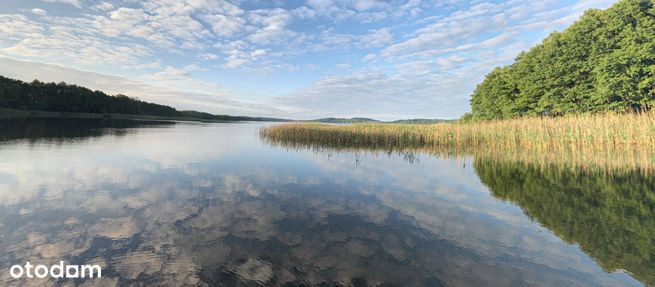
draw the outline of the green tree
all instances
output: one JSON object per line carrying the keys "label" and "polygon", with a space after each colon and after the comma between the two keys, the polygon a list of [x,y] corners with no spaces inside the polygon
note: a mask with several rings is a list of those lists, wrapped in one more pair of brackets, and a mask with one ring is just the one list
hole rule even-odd
{"label": "green tree", "polygon": [[606,10],[589,10],[578,21],[561,33],[553,33],[540,44],[519,55],[513,64],[493,71],[478,85],[471,98],[472,118],[485,120],[530,115],[560,115],[584,112],[621,111],[650,109],[655,103],[655,13],[654,2],[650,0],[622,0]]}

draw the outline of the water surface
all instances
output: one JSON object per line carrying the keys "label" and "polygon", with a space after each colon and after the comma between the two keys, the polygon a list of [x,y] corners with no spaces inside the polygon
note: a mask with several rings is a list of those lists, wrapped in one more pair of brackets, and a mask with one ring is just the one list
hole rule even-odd
{"label": "water surface", "polygon": [[[176,123],[133,121],[56,119],[0,120],[0,285],[95,285],[302,286],[639,286],[655,283],[655,194],[655,179],[648,175],[630,171],[614,174],[589,172],[463,157],[452,159],[420,154],[299,149],[287,149],[260,141],[257,130],[266,123]],[[12,279],[8,272],[10,265],[26,263],[53,264],[63,260],[71,264],[98,264],[103,266],[103,278],[90,280]]]}

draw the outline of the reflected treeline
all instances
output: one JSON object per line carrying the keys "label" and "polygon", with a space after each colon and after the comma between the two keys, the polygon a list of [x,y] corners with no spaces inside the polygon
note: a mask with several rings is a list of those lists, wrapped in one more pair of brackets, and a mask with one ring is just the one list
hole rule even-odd
{"label": "reflected treeline", "polygon": [[148,127],[157,127],[172,126],[176,122],[118,119],[54,118],[12,118],[8,119],[0,119],[0,143],[8,141],[19,140],[27,140],[31,142],[52,142],[56,143],[71,142],[108,135],[119,136],[124,136],[134,129]]}
{"label": "reflected treeline", "polygon": [[562,168],[555,165],[545,166],[532,164],[477,158],[474,162],[474,166],[482,182],[488,186],[494,196],[514,203],[521,207],[527,215],[569,242],[579,244],[582,249],[589,254],[605,269],[610,271],[624,269],[646,284],[655,285],[655,176],[636,172],[617,171],[609,173],[598,170],[587,171]]}

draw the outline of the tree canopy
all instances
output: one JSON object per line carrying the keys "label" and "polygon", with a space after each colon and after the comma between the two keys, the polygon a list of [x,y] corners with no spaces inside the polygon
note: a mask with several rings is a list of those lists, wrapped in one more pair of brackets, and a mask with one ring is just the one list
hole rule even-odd
{"label": "tree canopy", "polygon": [[145,102],[122,95],[110,96],[100,91],[95,91],[75,85],[70,85],[63,82],[57,83],[44,83],[37,80],[28,83],[0,76],[0,107],[28,110],[35,110],[69,112],[98,113],[113,113],[136,114],[166,116],[178,116],[180,111],[168,106]]}
{"label": "tree canopy", "polygon": [[471,114],[465,117],[483,120],[542,115],[560,115],[584,112],[647,110],[655,106],[655,2],[651,0],[622,0],[605,10],[592,9],[587,11],[579,20],[562,32],[556,32],[547,37],[542,43],[519,55],[511,65],[494,69],[486,77],[483,82],[478,85],[471,98]]}

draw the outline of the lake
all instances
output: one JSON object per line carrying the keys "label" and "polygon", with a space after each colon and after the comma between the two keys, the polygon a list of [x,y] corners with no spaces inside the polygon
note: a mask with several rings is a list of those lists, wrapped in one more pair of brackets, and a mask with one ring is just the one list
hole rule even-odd
{"label": "lake", "polygon": [[[585,170],[489,160],[469,156],[441,157],[419,152],[398,152],[287,148],[260,140],[258,129],[271,123],[193,123],[59,118],[0,120],[0,285],[92,285],[303,286],[637,286],[655,285],[655,177],[636,171]],[[102,266],[102,279],[13,279],[8,272],[12,265],[28,262],[51,265],[63,260],[70,264],[96,264]]]}

